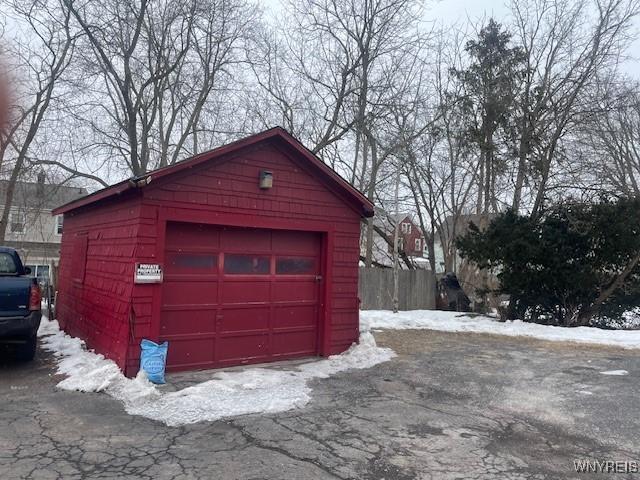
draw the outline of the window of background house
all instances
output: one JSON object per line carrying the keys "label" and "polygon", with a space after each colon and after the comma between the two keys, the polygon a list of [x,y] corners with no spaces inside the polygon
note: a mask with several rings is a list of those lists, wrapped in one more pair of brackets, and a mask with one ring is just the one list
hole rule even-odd
{"label": "window of background house", "polygon": [[24,233],[25,225],[25,218],[24,214],[20,213],[11,213],[10,218],[10,233]]}
{"label": "window of background house", "polygon": [[29,264],[23,266],[26,268],[30,268],[31,272],[29,276],[37,278],[40,283],[46,283],[49,279],[49,265],[37,265]]}
{"label": "window of background house", "polygon": [[422,247],[422,243],[421,239],[417,238],[419,239],[415,239],[415,243],[414,247],[415,251],[421,251]]}
{"label": "window of background house", "polygon": [[398,250],[400,251],[404,251],[404,239],[402,238],[398,238]]}
{"label": "window of background house", "polygon": [[58,234],[62,234],[63,230],[63,215],[58,215],[56,218],[56,233]]}
{"label": "window of background house", "polygon": [[49,266],[47,265],[39,265],[37,266],[36,277],[37,277],[39,282],[42,283],[46,283],[49,279]]}
{"label": "window of background house", "polygon": [[407,223],[402,223],[401,226],[401,230],[403,234],[411,234],[411,224]]}

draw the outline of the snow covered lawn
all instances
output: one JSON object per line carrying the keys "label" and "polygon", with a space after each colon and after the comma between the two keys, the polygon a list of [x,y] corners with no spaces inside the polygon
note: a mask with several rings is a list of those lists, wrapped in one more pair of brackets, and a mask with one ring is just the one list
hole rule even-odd
{"label": "snow covered lawn", "polygon": [[548,326],[517,321],[500,322],[491,317],[481,316],[470,316],[456,312],[422,310],[416,311],[400,312],[396,314],[389,311],[360,311],[360,321],[362,330],[377,329],[426,329],[449,332],[466,332],[528,337],[551,341],[572,342],[615,346],[628,349],[640,349],[640,330],[606,330],[590,327],[581,327],[571,328]]}
{"label": "snow covered lawn", "polygon": [[175,426],[253,413],[269,413],[280,412],[304,406],[310,399],[311,389],[308,385],[308,381],[315,378],[323,378],[350,369],[365,369],[393,358],[396,354],[390,349],[378,347],[372,335],[367,330],[361,333],[359,344],[353,346],[345,353],[287,369],[263,368],[250,368],[228,372],[212,372],[211,380],[174,392],[163,392],[161,388],[150,383],[143,374],[134,379],[126,378],[114,362],[84,348],[84,344],[80,339],[71,337],[60,330],[57,322],[44,317],[38,334],[43,348],[54,353],[58,362],[58,373],[67,377],[58,384],[60,389],[87,392],[104,392],[121,401],[129,414],[138,415],[163,422],[170,426]]}

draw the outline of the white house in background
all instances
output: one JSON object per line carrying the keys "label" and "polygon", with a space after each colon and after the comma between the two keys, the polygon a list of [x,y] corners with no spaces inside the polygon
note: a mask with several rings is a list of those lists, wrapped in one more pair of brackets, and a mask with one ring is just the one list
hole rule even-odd
{"label": "white house in background", "polygon": [[[15,248],[19,253],[25,266],[30,266],[33,275],[43,280],[48,279],[52,269],[57,267],[59,259],[59,251],[63,226],[62,216],[53,217],[51,213],[53,209],[88,194],[85,188],[46,184],[44,174],[39,174],[37,182],[18,182],[15,187],[15,191],[6,231],[4,246]],[[0,208],[4,209],[3,203],[6,197],[8,182],[0,179]]]}

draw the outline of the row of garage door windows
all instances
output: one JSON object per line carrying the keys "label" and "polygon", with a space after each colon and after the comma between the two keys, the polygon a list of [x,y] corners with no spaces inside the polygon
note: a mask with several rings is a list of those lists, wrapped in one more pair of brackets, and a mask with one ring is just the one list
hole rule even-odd
{"label": "row of garage door windows", "polygon": [[[271,273],[271,257],[267,255],[224,254],[223,273],[228,274],[238,274],[267,275]],[[203,273],[213,273],[217,271],[218,263],[218,254],[193,254],[181,253],[170,255],[169,270],[173,273],[189,273],[195,271]],[[315,274],[317,270],[316,259],[307,257],[275,257],[275,274],[294,275]]]}

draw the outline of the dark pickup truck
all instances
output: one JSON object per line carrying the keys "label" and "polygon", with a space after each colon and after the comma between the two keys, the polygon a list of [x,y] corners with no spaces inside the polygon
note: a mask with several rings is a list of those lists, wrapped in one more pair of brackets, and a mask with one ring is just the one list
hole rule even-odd
{"label": "dark pickup truck", "polygon": [[0,343],[8,343],[16,345],[16,355],[19,360],[27,361],[34,358],[37,339],[36,335],[41,319],[41,293],[36,279],[29,276],[30,270],[24,267],[18,254],[14,249],[6,247],[0,247]]}

